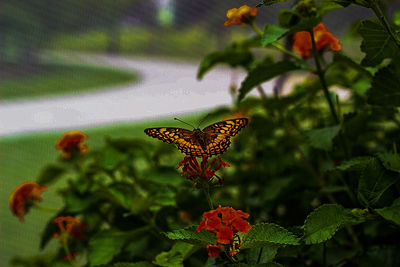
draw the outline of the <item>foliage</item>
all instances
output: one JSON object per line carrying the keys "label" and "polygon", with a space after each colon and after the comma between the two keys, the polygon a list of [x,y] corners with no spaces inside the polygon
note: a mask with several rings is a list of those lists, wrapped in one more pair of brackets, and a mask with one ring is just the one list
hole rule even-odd
{"label": "foliage", "polygon": [[[400,120],[398,112],[398,52],[400,48],[396,26],[389,23],[376,2],[358,1],[342,1],[329,4],[325,2],[299,1],[291,10],[280,10],[279,25],[271,24],[260,30],[252,18],[240,13],[240,22],[250,25],[258,35],[206,56],[199,68],[198,79],[220,64],[243,68],[247,74],[240,86],[231,85],[231,92],[235,99],[233,106],[216,110],[206,118],[211,121],[234,116],[250,117],[250,125],[233,138],[229,150],[222,155],[225,168],[213,167],[217,159],[203,159],[201,164],[179,164],[183,156],[170,145],[139,138],[109,138],[104,146],[79,154],[76,149],[67,152],[74,156],[45,167],[38,181],[50,186],[58,181],[67,181],[59,192],[65,205],[59,207],[56,215],[76,217],[88,226],[77,238],[71,228],[58,237],[60,250],[45,261],[40,257],[13,260],[17,264],[52,266],[63,263],[64,254],[72,265],[99,266],[398,266],[399,217],[400,165],[397,149]],[[378,21],[361,21],[359,31],[363,40],[359,49],[366,54],[361,63],[340,53],[341,47],[334,36],[319,23],[329,10],[345,8],[350,5],[361,5],[377,14]],[[296,71],[311,73],[286,94],[267,95],[263,90],[263,82]],[[302,46],[294,52],[279,44],[281,38],[290,38],[296,32]],[[54,223],[49,221],[42,237],[42,246],[47,247],[54,233]],[[270,48],[287,54],[284,60],[274,60],[267,54]],[[205,146],[209,140],[196,137],[181,140],[181,146],[200,139],[197,148]],[[347,98],[339,97],[332,88],[338,85],[350,92]],[[226,122],[218,136],[231,135]],[[279,1],[260,2],[260,11]],[[312,40],[315,25],[324,30]],[[253,89],[257,89],[261,97],[249,96]],[[173,142],[175,135],[170,133],[164,140]],[[183,167],[180,175],[175,166]],[[185,179],[185,173],[191,173],[190,179]],[[78,254],[73,260],[71,251]],[[215,210],[213,204],[221,205]]]}

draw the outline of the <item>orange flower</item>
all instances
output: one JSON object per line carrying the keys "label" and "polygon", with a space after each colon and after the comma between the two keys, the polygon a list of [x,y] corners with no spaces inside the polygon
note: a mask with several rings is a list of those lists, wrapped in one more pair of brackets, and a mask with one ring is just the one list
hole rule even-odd
{"label": "orange flower", "polygon": [[63,159],[70,159],[74,153],[78,153],[83,154],[87,152],[88,148],[88,147],[82,142],[88,138],[88,136],[87,135],[79,131],[70,131],[72,132],[64,133],[61,138],[57,141],[56,146],[57,149],[63,150],[62,155]]}
{"label": "orange flower", "polygon": [[78,238],[82,236],[84,231],[87,227],[87,225],[83,224],[80,220],[71,216],[60,216],[53,219],[53,223],[56,223],[60,230],[60,233],[54,233],[53,236],[54,238],[58,238],[60,235],[66,233],[70,235]]}
{"label": "orange flower", "polygon": [[[316,47],[318,51],[328,46],[329,46],[331,50],[337,51],[341,50],[341,46],[339,43],[339,39],[335,38],[331,33],[327,31],[323,23],[319,23],[313,30]],[[299,54],[304,58],[309,58],[312,54],[312,42],[310,33],[306,31],[302,31],[294,34],[293,37],[293,41],[292,48]]]}
{"label": "orange flower", "polygon": [[225,21],[224,26],[229,26],[233,24],[240,25],[242,25],[249,24],[256,16],[258,12],[258,8],[253,8],[247,5],[244,5],[239,8],[234,8],[227,11],[226,16],[228,19]]}
{"label": "orange flower", "polygon": [[203,213],[203,219],[196,231],[199,232],[204,229],[217,235],[217,241],[215,245],[208,245],[207,248],[210,257],[215,257],[219,255],[218,249],[215,247],[221,244],[222,245],[230,245],[230,254],[231,256],[235,255],[240,248],[240,240],[238,232],[245,233],[249,232],[251,228],[250,224],[246,220],[250,215],[240,210],[236,210],[230,207],[223,207],[222,208],[220,204],[219,207],[213,210]]}
{"label": "orange flower", "polygon": [[29,210],[34,203],[34,201],[41,201],[41,193],[48,188],[40,186],[37,182],[25,182],[18,186],[9,197],[10,209],[12,213],[23,221],[24,217],[29,211]]}

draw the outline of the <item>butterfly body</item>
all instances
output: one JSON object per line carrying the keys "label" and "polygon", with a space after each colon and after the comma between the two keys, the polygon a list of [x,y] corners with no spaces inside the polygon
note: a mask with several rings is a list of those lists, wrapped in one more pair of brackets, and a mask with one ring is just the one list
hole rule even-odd
{"label": "butterfly body", "polygon": [[148,128],[144,130],[146,134],[167,143],[172,143],[176,144],[178,149],[183,153],[190,156],[203,157],[208,157],[224,153],[229,147],[231,143],[230,138],[231,136],[235,136],[238,132],[248,124],[248,118],[239,118],[237,119],[232,119],[219,122],[209,125],[202,130],[198,128],[191,130],[180,128],[170,127]]}

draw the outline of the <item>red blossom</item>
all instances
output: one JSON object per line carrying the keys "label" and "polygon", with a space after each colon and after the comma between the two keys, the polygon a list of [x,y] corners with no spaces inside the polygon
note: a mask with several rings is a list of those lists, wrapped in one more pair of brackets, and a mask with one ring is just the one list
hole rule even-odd
{"label": "red blossom", "polygon": [[56,148],[62,150],[62,157],[65,159],[70,159],[75,153],[84,154],[88,151],[88,146],[83,143],[88,137],[87,135],[79,131],[73,131],[65,133],[64,133],[61,138],[57,141],[56,146]]}
{"label": "red blossom", "polygon": [[219,255],[221,251],[221,247],[217,245],[213,245],[209,244],[206,246],[207,252],[208,250],[208,255],[211,257],[215,257],[219,256]]}
{"label": "red blossom", "polygon": [[25,182],[18,186],[12,193],[9,198],[10,208],[11,212],[16,216],[23,222],[24,217],[29,211],[34,201],[42,201],[41,193],[48,189],[46,187],[42,186],[35,182]]}
{"label": "red blossom", "polygon": [[[341,50],[341,46],[339,43],[339,39],[335,38],[332,33],[328,32],[324,24],[322,23],[315,26],[313,30],[315,43],[316,43],[316,48],[318,51],[328,46],[331,50],[337,51]],[[309,58],[312,54],[312,49],[313,51],[311,36],[309,32],[305,31],[301,31],[293,34],[293,41],[292,48],[299,54],[304,58]]]}
{"label": "red blossom", "polygon": [[[224,245],[230,245],[230,250],[229,255],[233,256],[237,254],[237,253],[240,248],[240,239],[238,233],[247,233],[251,228],[250,224],[246,220],[250,215],[240,210],[236,210],[231,207],[223,207],[222,208],[220,204],[219,207],[213,210],[208,211],[203,213],[203,219],[197,229],[197,233],[204,229],[217,235],[217,241],[215,245],[208,245],[207,248],[211,257],[211,253],[208,247],[215,249],[219,244]],[[212,254],[218,256],[219,254],[215,253]]]}
{"label": "red blossom", "polygon": [[78,219],[71,216],[59,216],[53,220],[54,224],[55,222],[59,228],[60,232],[61,233],[54,233],[52,237],[57,238],[62,234],[66,233],[76,238],[78,238],[82,237],[84,233],[88,226],[84,224]]}
{"label": "red blossom", "polygon": [[203,177],[209,180],[213,177],[216,176],[221,182],[222,180],[216,173],[222,166],[227,167],[231,166],[227,162],[222,161],[220,157],[214,158],[210,160],[206,157],[202,157],[201,163],[198,162],[196,157],[192,156],[185,156],[183,160],[180,162],[176,168],[178,169],[182,167],[182,173],[180,174],[183,178],[184,175],[187,179],[192,180],[199,177]]}

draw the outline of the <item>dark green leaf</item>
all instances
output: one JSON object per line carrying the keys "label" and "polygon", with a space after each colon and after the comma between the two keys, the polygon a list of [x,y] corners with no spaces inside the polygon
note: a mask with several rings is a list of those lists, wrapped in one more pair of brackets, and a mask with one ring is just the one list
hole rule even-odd
{"label": "dark green leaf", "polygon": [[362,171],[361,174],[358,186],[358,197],[362,204],[368,207],[373,205],[378,202],[384,192],[399,179],[399,174],[394,172],[390,172],[385,169],[382,165],[379,160],[375,158],[371,158],[368,163]]}
{"label": "dark green leaf", "polygon": [[348,3],[342,2],[328,0],[324,0],[326,1],[322,1],[320,5],[318,7],[318,13],[323,16],[330,12],[330,11],[338,9],[345,7],[345,5]]}
{"label": "dark green leaf", "polygon": [[399,9],[395,11],[393,15],[393,21],[395,25],[400,26],[400,9]]}
{"label": "dark green leaf", "polygon": [[364,169],[369,163],[371,159],[371,157],[365,157],[360,157],[354,158],[344,162],[340,165],[335,168],[342,171],[360,171]]}
{"label": "dark green leaf", "polygon": [[89,265],[92,266],[109,263],[113,258],[116,255],[120,253],[123,245],[127,236],[125,233],[112,230],[100,232],[93,236],[89,241],[88,256]]}
{"label": "dark green leaf", "polygon": [[366,54],[362,62],[363,65],[368,66],[374,66],[382,62],[383,59],[388,58],[393,58],[399,54],[397,45],[391,38],[391,37],[382,25],[368,20],[364,20],[361,24],[359,31],[363,39],[360,49]]}
{"label": "dark green leaf", "polygon": [[42,171],[37,180],[37,183],[41,185],[48,185],[60,178],[66,171],[64,168],[58,165],[49,165]]}
{"label": "dark green leaf", "polygon": [[259,224],[253,225],[248,233],[244,235],[243,242],[241,248],[263,247],[271,245],[282,245],[280,246],[289,245],[299,245],[299,238],[295,236],[295,235],[284,228],[278,225],[271,223],[261,223]]}
{"label": "dark green leaf", "polygon": [[385,219],[393,222],[399,225],[400,225],[400,198],[397,198],[390,207],[386,207],[379,209],[375,209],[375,211]]}
{"label": "dark green leaf", "polygon": [[372,87],[367,93],[368,98],[368,102],[371,104],[377,105],[385,107],[400,107],[400,64],[393,63],[386,67],[380,69],[375,75],[372,82]]}
{"label": "dark green leaf", "polygon": [[275,4],[275,3],[289,1],[287,0],[262,0],[262,2],[260,2],[260,3],[256,5],[256,7],[267,6]]}
{"label": "dark green leaf", "polygon": [[278,246],[268,246],[259,248],[258,247],[249,249],[246,251],[247,259],[247,263],[251,266],[252,266],[258,263],[261,264],[268,263],[274,260],[278,250]]}
{"label": "dark green leaf", "polygon": [[341,128],[340,124],[335,126],[323,128],[321,129],[317,129],[306,131],[305,134],[307,137],[309,145],[315,148],[316,148],[328,151],[332,149],[332,142],[339,132]]}
{"label": "dark green leaf", "polygon": [[344,224],[349,223],[353,223],[356,221],[352,217],[349,211],[340,205],[336,204],[326,204],[319,207],[309,214],[306,219],[304,226],[304,242],[307,244],[316,244],[324,242],[330,239]]}
{"label": "dark green leaf", "polygon": [[189,255],[193,248],[193,245],[182,242],[178,242],[174,244],[174,246],[167,252],[162,252],[156,256],[155,261],[154,259],[153,263],[159,266],[170,267],[183,267],[183,260]]}
{"label": "dark green leaf", "polygon": [[196,227],[192,226],[187,228],[182,229],[164,233],[164,235],[168,238],[172,240],[176,240],[185,242],[193,244],[201,244],[205,245],[208,244],[215,244],[216,240],[216,235],[203,229],[199,234],[196,230]]}
{"label": "dark green leaf", "polygon": [[278,40],[284,36],[289,30],[289,29],[281,27],[282,26],[270,24],[266,24],[264,29],[264,33],[262,37],[261,38],[261,42],[263,46],[266,46],[273,42],[277,41]]}
{"label": "dark green leaf", "polygon": [[400,266],[400,258],[398,255],[400,249],[399,245],[384,245],[382,246],[375,246],[370,249],[365,253],[360,256],[357,262],[356,266],[369,267],[375,267],[379,266],[384,267],[396,267]]}
{"label": "dark green leaf", "polygon": [[383,153],[378,153],[377,156],[380,160],[384,167],[388,170],[400,173],[400,159],[399,155],[396,155],[392,153],[388,152],[381,152]]}
{"label": "dark green leaf", "polygon": [[279,23],[279,25],[285,28],[289,28],[289,33],[293,33],[301,31],[307,31],[311,29],[321,22],[321,18],[320,16],[314,17],[303,17],[295,10],[280,10],[278,17]]}
{"label": "dark green leaf", "polygon": [[277,76],[287,73],[287,72],[299,69],[297,65],[290,61],[282,61],[277,63],[265,62],[260,64],[248,73],[248,74],[244,81],[243,81],[239,90],[239,94],[238,101],[240,101],[255,87]]}
{"label": "dark green leaf", "polygon": [[204,75],[216,65],[219,64],[227,64],[232,67],[242,66],[243,67],[247,67],[251,63],[253,59],[253,55],[249,51],[245,50],[231,49],[226,50],[214,52],[207,55],[200,64],[197,75],[197,79],[202,79]]}

